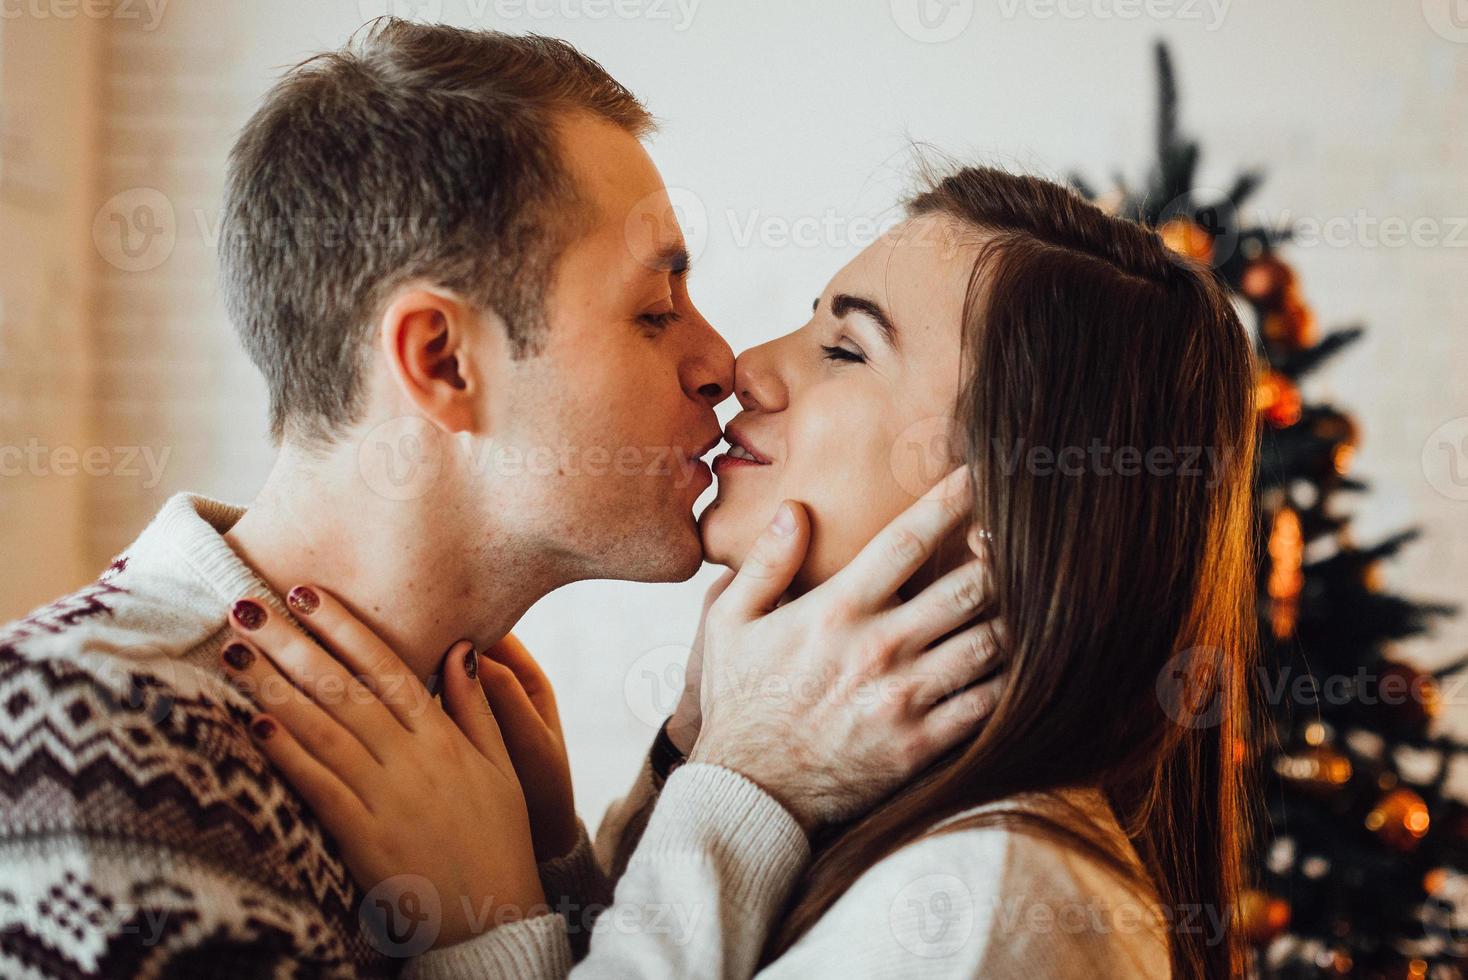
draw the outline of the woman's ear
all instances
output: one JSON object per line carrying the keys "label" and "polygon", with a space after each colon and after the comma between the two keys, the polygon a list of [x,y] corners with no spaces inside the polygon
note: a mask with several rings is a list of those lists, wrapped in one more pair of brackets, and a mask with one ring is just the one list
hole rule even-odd
{"label": "woman's ear", "polygon": [[447,433],[473,431],[482,427],[480,388],[482,377],[469,351],[473,332],[482,328],[484,316],[459,297],[431,288],[408,288],[393,295],[380,322],[380,343],[390,371],[401,393],[424,418]]}

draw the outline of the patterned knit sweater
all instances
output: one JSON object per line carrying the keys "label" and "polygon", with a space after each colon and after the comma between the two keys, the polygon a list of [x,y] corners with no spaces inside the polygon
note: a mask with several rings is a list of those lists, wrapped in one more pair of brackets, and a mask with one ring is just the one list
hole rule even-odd
{"label": "patterned knit sweater", "polygon": [[396,975],[407,956],[422,952],[427,944],[400,936],[366,904],[331,839],[294,791],[279,779],[246,732],[253,705],[226,681],[217,663],[231,601],[242,594],[257,597],[279,615],[289,615],[279,596],[254,575],[222,537],[243,510],[195,496],[179,494],[96,582],[0,630],[0,977],[286,977],[363,978]]}

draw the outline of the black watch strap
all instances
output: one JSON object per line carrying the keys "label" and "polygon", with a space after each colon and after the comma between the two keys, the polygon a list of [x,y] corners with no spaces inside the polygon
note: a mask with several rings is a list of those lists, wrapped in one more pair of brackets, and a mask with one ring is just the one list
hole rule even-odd
{"label": "black watch strap", "polygon": [[661,787],[673,770],[688,760],[672,741],[668,733],[669,718],[660,726],[649,753],[649,761],[657,786]]}

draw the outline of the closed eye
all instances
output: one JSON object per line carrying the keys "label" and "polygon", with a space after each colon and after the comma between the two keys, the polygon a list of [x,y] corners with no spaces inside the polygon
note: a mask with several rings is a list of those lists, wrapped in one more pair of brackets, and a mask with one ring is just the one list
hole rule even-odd
{"label": "closed eye", "polygon": [[675,311],[658,313],[647,313],[639,316],[639,321],[654,328],[663,328],[680,319],[681,314]]}
{"label": "closed eye", "polygon": [[865,363],[866,357],[860,352],[837,346],[827,346],[823,345],[822,349],[827,360],[845,362]]}

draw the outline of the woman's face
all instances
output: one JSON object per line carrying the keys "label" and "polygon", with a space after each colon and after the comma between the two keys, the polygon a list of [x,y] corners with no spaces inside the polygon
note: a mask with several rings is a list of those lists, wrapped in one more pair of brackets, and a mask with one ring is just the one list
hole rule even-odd
{"label": "woman's face", "polygon": [[796,583],[797,590],[813,587],[847,564],[876,533],[958,463],[952,447],[953,414],[960,383],[961,314],[974,257],[975,233],[944,216],[926,215],[898,225],[840,270],[815,302],[811,320],[794,332],[744,352],[736,361],[735,392],[743,410],[725,429],[732,453],[751,452],[757,463],[726,454],[714,461],[719,493],[699,519],[706,560],[737,568],[785,498],[802,502],[811,513],[812,535],[809,553]]}

